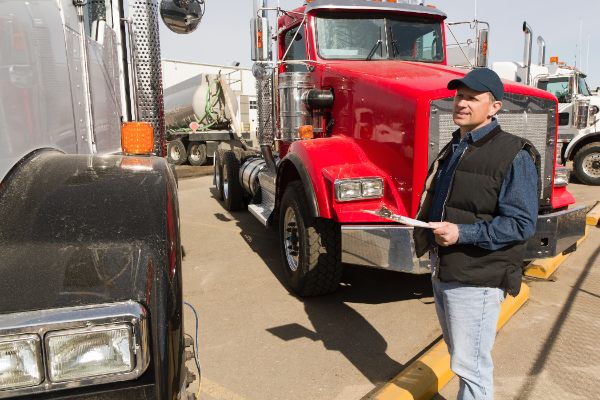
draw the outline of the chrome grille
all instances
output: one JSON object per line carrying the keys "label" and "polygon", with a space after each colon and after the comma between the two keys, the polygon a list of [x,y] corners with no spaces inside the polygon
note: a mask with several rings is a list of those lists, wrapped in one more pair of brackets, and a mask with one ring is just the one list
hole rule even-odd
{"label": "chrome grille", "polygon": [[[543,189],[541,195],[541,204],[550,206],[550,200],[553,171],[554,149],[554,142],[556,134],[556,103],[550,100],[509,93],[506,93],[503,102],[503,107],[498,114],[498,122],[504,131],[529,140],[540,154],[542,160],[541,167],[541,173],[543,184]],[[447,98],[433,101],[430,108],[429,147],[429,165],[431,165],[441,149],[451,140],[452,133],[459,128],[454,123],[452,117],[452,106],[453,98]]]}
{"label": "chrome grille", "polygon": [[140,121],[153,123],[154,129],[156,155],[166,156],[166,149],[164,115],[164,105],[162,99],[162,83],[161,62],[158,15],[158,5],[156,0],[135,0],[133,6],[133,19],[136,30],[137,64],[137,69]]}

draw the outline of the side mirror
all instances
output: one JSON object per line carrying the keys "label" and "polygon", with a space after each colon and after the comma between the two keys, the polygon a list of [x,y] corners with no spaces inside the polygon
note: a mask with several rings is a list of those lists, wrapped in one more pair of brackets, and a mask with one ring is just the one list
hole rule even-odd
{"label": "side mirror", "polygon": [[178,34],[185,34],[193,32],[196,29],[200,22],[204,13],[204,0],[162,0],[160,6],[160,13],[163,23],[172,31]]}

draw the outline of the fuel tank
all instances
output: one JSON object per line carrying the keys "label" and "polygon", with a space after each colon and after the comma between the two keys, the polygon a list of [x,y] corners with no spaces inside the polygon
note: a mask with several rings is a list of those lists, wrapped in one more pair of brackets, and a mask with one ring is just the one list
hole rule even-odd
{"label": "fuel tank", "polygon": [[189,128],[190,123],[196,122],[202,127],[206,127],[212,130],[217,129],[229,129],[231,121],[231,116],[225,102],[224,90],[228,91],[229,97],[232,101],[233,111],[237,114],[238,106],[235,93],[228,85],[221,86],[217,75],[207,74],[201,74],[180,83],[164,90],[164,99],[166,127],[173,130]]}

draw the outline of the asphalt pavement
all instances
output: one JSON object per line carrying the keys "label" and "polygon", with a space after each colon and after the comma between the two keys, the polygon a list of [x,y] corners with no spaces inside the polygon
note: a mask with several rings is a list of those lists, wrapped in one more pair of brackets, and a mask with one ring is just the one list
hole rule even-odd
{"label": "asphalt pavement", "polygon": [[[261,399],[323,399],[348,400],[366,398],[426,351],[441,335],[434,308],[429,277],[345,265],[341,287],[332,295],[315,298],[298,298],[286,285],[276,229],[264,227],[247,211],[229,213],[217,199],[211,176],[194,177],[207,167],[178,166],[182,242],[187,253],[183,264],[184,300],[193,305],[199,316],[198,344],[203,376],[200,399]],[[596,271],[600,232],[595,228],[579,248],[547,282],[526,278],[531,288],[531,298],[498,334],[494,352],[497,399],[580,398],[597,398],[600,349],[593,339],[597,337],[600,305],[600,275]],[[573,179],[569,188],[580,204],[592,207],[600,198],[600,188],[578,185]],[[455,379],[435,398],[439,400],[455,398],[459,385]],[[185,331],[195,336],[194,313],[185,307]],[[197,391],[198,380],[188,389]]]}

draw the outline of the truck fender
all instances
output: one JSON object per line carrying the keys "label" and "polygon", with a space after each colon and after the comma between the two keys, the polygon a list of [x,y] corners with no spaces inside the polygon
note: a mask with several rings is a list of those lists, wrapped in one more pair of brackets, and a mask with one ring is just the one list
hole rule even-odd
{"label": "truck fender", "polygon": [[312,217],[316,218],[320,216],[319,207],[310,175],[302,159],[295,153],[288,153],[279,164],[276,187],[278,188],[278,192],[276,208],[278,208],[282,197],[288,184],[299,177],[302,181],[309,205],[310,212]]}
{"label": "truck fender", "polygon": [[157,399],[176,398],[185,383],[185,359],[183,331],[181,255],[179,216],[176,181],[165,159],[153,156],[101,155],[65,154],[55,149],[37,149],[21,159],[0,183],[0,256],[3,260],[3,278],[0,282],[0,314],[128,301],[138,302],[149,313],[149,365],[137,380],[119,382],[122,388],[146,383]]}
{"label": "truck fender", "polygon": [[590,143],[596,142],[600,142],[600,132],[594,132],[592,133],[581,133],[575,136],[569,143],[565,152],[565,161],[573,160],[579,149],[586,145]]}

